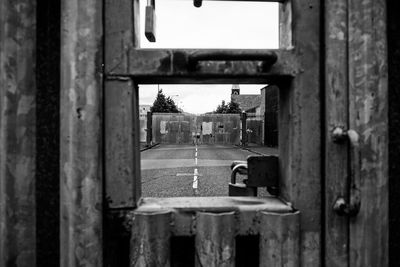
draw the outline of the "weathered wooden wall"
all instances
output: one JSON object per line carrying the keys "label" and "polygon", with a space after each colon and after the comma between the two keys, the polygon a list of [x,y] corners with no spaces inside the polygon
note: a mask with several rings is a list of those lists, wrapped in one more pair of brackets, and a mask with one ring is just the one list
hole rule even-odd
{"label": "weathered wooden wall", "polygon": [[36,61],[36,1],[18,0],[0,1],[0,154],[0,266],[36,266],[36,219],[35,182],[36,108],[36,83],[35,79]]}
{"label": "weathered wooden wall", "polygon": [[102,77],[103,68],[102,61],[102,41],[103,33],[102,15],[103,9],[101,1],[91,0],[63,0],[62,4],[61,51],[61,125],[60,148],[61,152],[60,167],[60,220],[61,266],[101,266],[103,262],[103,230],[102,223],[103,219],[102,140]]}

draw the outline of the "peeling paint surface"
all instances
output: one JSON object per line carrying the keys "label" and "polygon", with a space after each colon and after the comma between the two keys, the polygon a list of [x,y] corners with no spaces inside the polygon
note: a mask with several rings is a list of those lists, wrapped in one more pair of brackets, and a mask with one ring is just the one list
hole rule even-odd
{"label": "peeling paint surface", "polygon": [[[358,152],[359,162],[359,169],[352,173],[352,181],[361,193],[361,209],[355,220],[350,222],[350,257],[349,266],[387,266],[388,262],[388,135],[388,90],[386,22],[386,0],[365,0],[357,2],[349,1],[349,85],[350,107],[350,127],[360,134],[360,147]],[[380,244],[378,249],[376,244]]]}
{"label": "peeling paint surface", "polygon": [[102,266],[103,261],[102,250],[102,197],[103,191],[100,147],[101,143],[101,112],[102,82],[101,68],[102,42],[102,25],[101,21],[102,3],[94,0],[75,1],[65,0],[62,4],[61,59],[61,114],[60,149],[61,153],[60,188],[60,216],[61,266]]}
{"label": "peeling paint surface", "polygon": [[36,62],[36,5],[35,1],[19,0],[14,1],[9,0],[0,2],[0,152],[0,266],[36,266],[36,217],[35,212],[36,208],[35,197],[35,143],[36,137],[35,118],[36,106],[35,102],[36,90],[35,74]]}

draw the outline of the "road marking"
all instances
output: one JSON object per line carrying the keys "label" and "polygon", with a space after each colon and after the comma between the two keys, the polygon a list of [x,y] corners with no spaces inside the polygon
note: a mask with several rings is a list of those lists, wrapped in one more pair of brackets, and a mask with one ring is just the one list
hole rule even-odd
{"label": "road marking", "polygon": [[[178,177],[183,176],[194,176],[194,173],[176,173],[177,178]],[[203,175],[199,173],[196,175],[199,176],[199,177]]]}
{"label": "road marking", "polygon": [[199,159],[195,158],[195,163],[196,167],[198,164],[198,160]]}
{"label": "road marking", "polygon": [[194,171],[193,187],[193,189],[197,189],[198,187],[198,174],[199,176],[197,168],[195,168]]}
{"label": "road marking", "polygon": [[199,156],[198,155],[197,151],[196,153],[195,151],[195,157]]}

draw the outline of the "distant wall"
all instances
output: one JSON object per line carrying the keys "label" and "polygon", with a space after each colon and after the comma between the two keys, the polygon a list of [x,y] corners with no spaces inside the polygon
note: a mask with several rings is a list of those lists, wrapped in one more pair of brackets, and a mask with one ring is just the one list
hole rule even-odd
{"label": "distant wall", "polygon": [[263,145],[264,125],[264,117],[255,115],[256,116],[248,116],[246,125],[247,127],[247,137],[248,143]]}
{"label": "distant wall", "polygon": [[153,142],[172,144],[192,144],[195,142],[207,144],[240,144],[240,128],[241,126],[239,114],[223,114],[193,115],[170,113],[154,113],[152,119],[153,135]]}

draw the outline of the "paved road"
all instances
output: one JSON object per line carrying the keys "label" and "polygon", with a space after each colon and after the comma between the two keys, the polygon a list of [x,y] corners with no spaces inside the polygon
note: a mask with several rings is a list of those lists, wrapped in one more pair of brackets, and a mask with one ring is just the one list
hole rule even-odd
{"label": "paved road", "polygon": [[[228,196],[228,185],[231,173],[230,166],[233,160],[246,160],[247,156],[254,154],[254,153],[233,146],[211,145],[161,145],[151,149],[141,152],[142,184],[142,197],[165,197],[198,196]],[[264,195],[261,191],[259,195]],[[238,176],[239,179],[244,178]]]}

